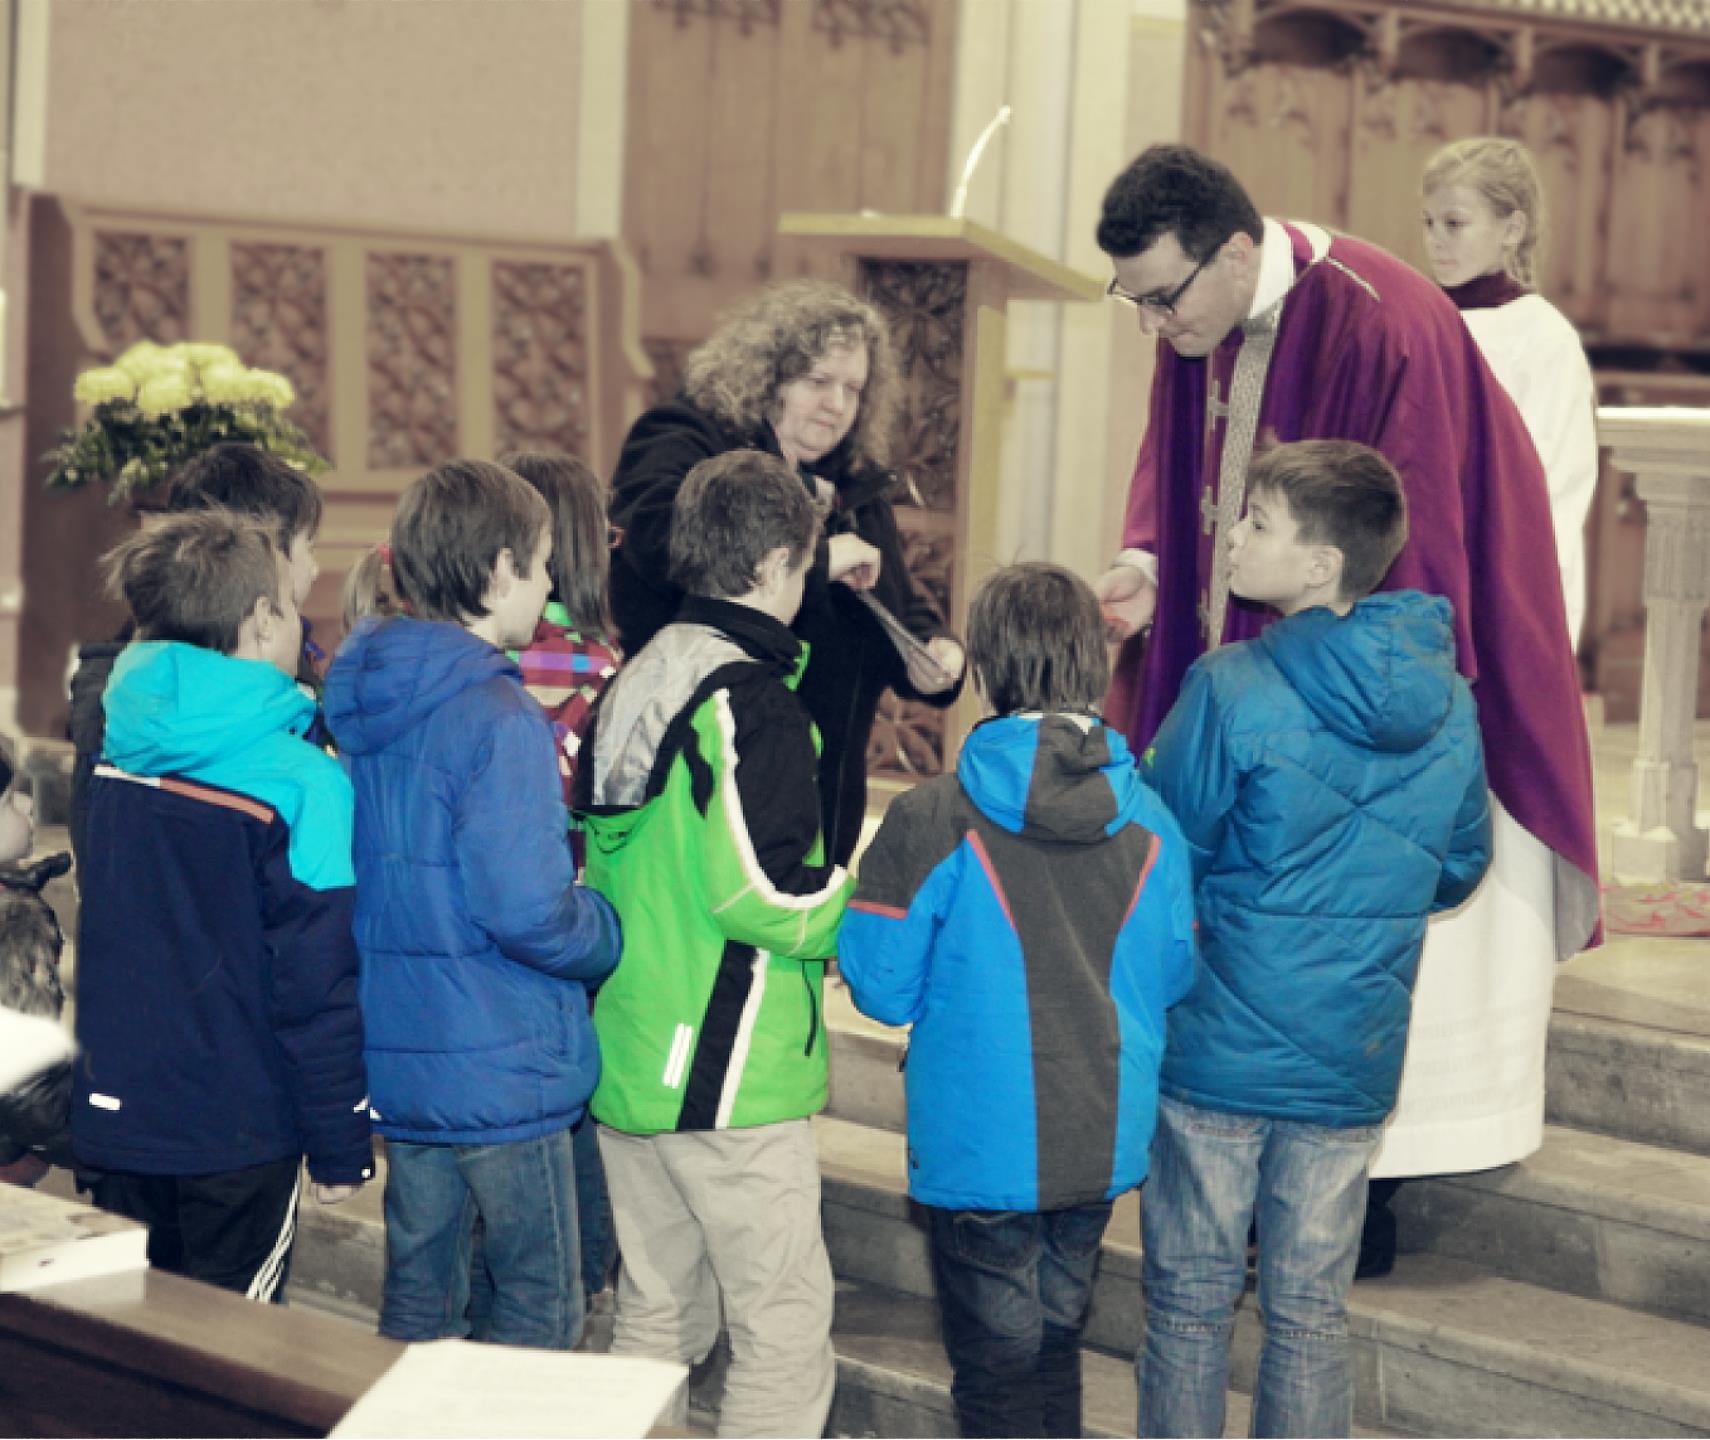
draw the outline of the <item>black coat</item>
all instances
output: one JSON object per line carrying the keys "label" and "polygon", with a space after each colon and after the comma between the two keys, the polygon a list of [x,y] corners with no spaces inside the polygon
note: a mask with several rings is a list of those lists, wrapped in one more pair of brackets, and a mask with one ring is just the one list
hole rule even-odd
{"label": "black coat", "polygon": [[[839,864],[847,861],[858,842],[866,801],[866,751],[879,701],[885,689],[942,708],[955,701],[962,682],[937,695],[923,695],[909,683],[904,661],[879,624],[848,587],[827,581],[827,546],[822,542],[809,573],[794,632],[812,648],[799,693],[824,743],[820,763],[821,808],[828,855]],[[633,655],[674,616],[683,593],[668,581],[668,543],[672,506],[687,471],[702,460],[742,447],[782,455],[770,424],[745,437],[683,399],[652,408],[636,421],[624,443],[613,482],[612,520],[624,533],[611,570],[611,604],[625,654]],[[874,596],[922,640],[949,633],[932,605],[910,582],[890,497],[896,478],[888,471],[852,467],[842,446],[813,466],[814,473],[836,486],[837,500],[826,524],[827,534],[853,532],[879,550],[882,565]]]}

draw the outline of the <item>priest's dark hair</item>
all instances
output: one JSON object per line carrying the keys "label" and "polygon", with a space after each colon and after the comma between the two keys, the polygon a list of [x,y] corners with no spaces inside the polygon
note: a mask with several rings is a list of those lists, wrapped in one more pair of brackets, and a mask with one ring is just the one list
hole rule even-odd
{"label": "priest's dark hair", "polygon": [[1144,253],[1166,234],[1173,233],[1185,254],[1203,262],[1226,241],[1243,230],[1258,244],[1263,240],[1263,220],[1245,189],[1227,167],[1186,145],[1161,144],[1148,147],[1116,177],[1105,193],[1096,239],[1103,252],[1120,260]]}
{"label": "priest's dark hair", "polygon": [[1110,680],[1110,666],[1099,602],[1086,582],[1061,566],[1028,561],[1001,569],[982,585],[971,606],[968,633],[968,655],[982,692],[995,713],[1002,715],[1022,711],[1093,711],[1101,704]]}
{"label": "priest's dark hair", "polygon": [[1375,449],[1352,441],[1327,439],[1296,442],[1274,447],[1255,460],[1249,472],[1247,490],[1249,497],[1261,492],[1284,497],[1302,543],[1334,546],[1344,557],[1341,598],[1356,602],[1375,591],[1405,544],[1408,533],[1407,505],[1401,479],[1389,461]]}
{"label": "priest's dark hair", "polygon": [[812,557],[820,532],[820,519],[801,479],[783,459],[757,450],[734,450],[699,462],[691,469],[675,500],[669,539],[669,579],[691,595],[727,599],[747,595],[760,584],[760,564],[774,549],[786,548],[792,570]]}

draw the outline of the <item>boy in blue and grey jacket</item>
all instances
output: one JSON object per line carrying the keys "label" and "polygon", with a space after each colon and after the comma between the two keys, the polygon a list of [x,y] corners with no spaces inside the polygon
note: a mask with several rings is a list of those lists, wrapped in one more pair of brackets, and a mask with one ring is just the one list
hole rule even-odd
{"label": "boy in blue and grey jacket", "polygon": [[172,517],[121,545],[107,560],[113,587],[128,603],[138,635],[118,658],[105,692],[104,753],[89,782],[79,882],[82,898],[76,981],[78,1045],[70,1127],[76,1159],[92,1171],[95,1203],[150,1224],[150,1263],[267,1301],[282,1295],[293,1241],[302,1157],[323,1204],[349,1197],[373,1172],[352,928],[351,789],[337,764],[303,738],[316,708],[295,682],[302,635],[287,558],[259,522],[217,510]]}
{"label": "boy in blue and grey jacket", "polygon": [[839,937],[839,963],[859,1009],[884,1023],[913,1025],[907,1071],[910,1194],[928,1209],[934,1266],[958,1416],[964,1435],[1080,1435],[1080,1341],[1112,1201],[1146,1179],[1166,1010],[1187,991],[1193,968],[1192,874],[1176,824],[1137,772],[1123,739],[1095,716],[1110,676],[1098,603],[1086,584],[1057,566],[1024,563],[995,574],[973,602],[968,635],[973,675],[991,715],[968,736],[956,770],[897,798],[861,864],[859,883]]}
{"label": "boy in blue and grey jacket", "polygon": [[576,883],[551,727],[505,650],[531,638],[550,587],[551,517],[545,501],[518,476],[495,464],[460,459],[432,469],[400,497],[387,552],[394,584],[409,613],[358,625],[326,677],[326,714],[356,784],[356,928],[376,1128],[387,1138],[386,1260],[381,1333],[409,1341],[466,1335],[474,1222],[483,1221],[482,1267],[493,1289],[475,1339],[565,1350],[577,1343],[583,1320],[572,1130],[581,1121],[601,1068],[586,995],[618,962],[618,919],[604,898]]}
{"label": "boy in blue and grey jacket", "polygon": [[1230,538],[1230,593],[1275,608],[1284,617],[1254,640],[1216,650],[1195,663],[1146,760],[1193,853],[1203,960],[1193,990],[1171,1018],[1151,1179],[1143,1211],[1147,1332],[1141,1360],[1141,1435],[1222,1435],[1228,1338],[1245,1279],[1248,1228],[1257,1221],[1259,1305],[1267,1331],[1252,1419],[1254,1435],[1349,1435],[1354,1411],[1344,1312],[1364,1214],[1367,1169],[1398,1090],[1415,978],[1429,914],[1465,901],[1488,866],[1491,825],[1473,694],[1457,674],[1449,602],[1412,591],[1372,594],[1407,538],[1401,480],[1378,452],[1347,441],[1309,441],[1274,448],[1250,469],[1247,514]]}

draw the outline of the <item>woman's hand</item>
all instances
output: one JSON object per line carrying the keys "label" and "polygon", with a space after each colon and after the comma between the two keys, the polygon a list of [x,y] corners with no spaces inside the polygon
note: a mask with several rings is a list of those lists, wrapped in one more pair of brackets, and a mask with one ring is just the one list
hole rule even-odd
{"label": "woman's hand", "polygon": [[907,662],[907,672],[910,684],[922,695],[936,694],[951,688],[961,677],[966,661],[965,652],[956,641],[946,636],[938,636],[925,644],[925,653],[912,654]]}
{"label": "woman's hand", "polygon": [[336,1185],[312,1182],[311,1189],[316,1201],[323,1206],[330,1206],[342,1203],[355,1196],[362,1187],[360,1183]]}
{"label": "woman's hand", "polygon": [[828,577],[830,581],[842,583],[855,590],[869,590],[878,581],[882,557],[878,549],[853,533],[841,533],[828,538]]}

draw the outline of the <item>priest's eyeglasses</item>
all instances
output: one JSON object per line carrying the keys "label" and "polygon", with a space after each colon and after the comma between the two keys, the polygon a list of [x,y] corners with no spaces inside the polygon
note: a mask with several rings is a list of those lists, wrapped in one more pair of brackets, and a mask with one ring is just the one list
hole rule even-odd
{"label": "priest's eyeglasses", "polygon": [[1215,257],[1216,252],[1200,261],[1182,283],[1169,292],[1161,294],[1136,295],[1122,288],[1114,275],[1107,286],[1106,295],[1117,298],[1137,307],[1165,317],[1173,316],[1177,306],[1189,288]]}

